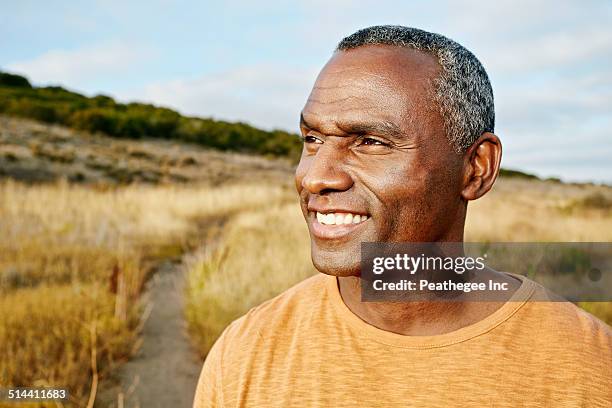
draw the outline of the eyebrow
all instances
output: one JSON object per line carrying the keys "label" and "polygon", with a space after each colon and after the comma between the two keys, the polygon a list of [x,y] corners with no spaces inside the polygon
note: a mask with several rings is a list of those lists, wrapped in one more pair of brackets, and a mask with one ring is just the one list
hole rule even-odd
{"label": "eyebrow", "polygon": [[[335,125],[344,132],[348,134],[356,134],[360,135],[367,134],[375,134],[384,135],[395,138],[402,138],[404,135],[400,128],[394,123],[387,121],[379,121],[375,122],[339,122]],[[316,126],[311,125],[304,119],[303,114],[300,114],[300,126],[315,130],[317,130]]]}

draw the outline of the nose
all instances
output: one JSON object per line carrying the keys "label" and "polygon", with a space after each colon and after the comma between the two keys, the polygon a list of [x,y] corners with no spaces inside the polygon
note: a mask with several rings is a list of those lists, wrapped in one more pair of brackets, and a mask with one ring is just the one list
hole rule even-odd
{"label": "nose", "polygon": [[350,175],[345,171],[344,154],[334,147],[324,143],[318,150],[315,156],[311,158],[305,174],[302,180],[302,187],[312,194],[323,194],[334,191],[346,191],[353,185],[353,181]]}

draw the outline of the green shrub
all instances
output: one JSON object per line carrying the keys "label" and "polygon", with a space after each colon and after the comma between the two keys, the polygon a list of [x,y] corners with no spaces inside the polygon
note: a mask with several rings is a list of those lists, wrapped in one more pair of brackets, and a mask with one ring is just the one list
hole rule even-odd
{"label": "green shrub", "polygon": [[23,99],[18,99],[9,102],[6,112],[18,116],[22,116],[49,123],[57,122],[58,116],[55,107],[50,103],[42,101]]}
{"label": "green shrub", "polygon": [[27,78],[19,75],[1,72],[0,73],[0,86],[12,87],[29,88],[33,88]]}
{"label": "green shrub", "polygon": [[500,169],[499,175],[503,177],[508,177],[508,178],[512,177],[516,178],[533,179],[538,179],[538,177],[532,174],[526,173],[518,170],[508,169]]}
{"label": "green shrub", "polygon": [[58,123],[75,128],[91,132],[101,132],[113,137],[126,138],[136,138],[151,137],[195,143],[215,149],[267,155],[289,157],[296,162],[301,150],[301,143],[295,135],[280,130],[270,131],[262,130],[245,123],[232,123],[209,119],[184,117],[170,109],[142,103],[123,104],[106,95],[99,95],[90,98],[59,86],[31,87],[25,78],[12,74],[0,73],[0,112],[12,115],[26,117],[46,122]]}
{"label": "green shrub", "polygon": [[93,108],[75,112],[70,119],[70,123],[73,127],[91,132],[102,132],[111,135],[115,134],[117,127],[117,115],[109,110],[98,108]]}

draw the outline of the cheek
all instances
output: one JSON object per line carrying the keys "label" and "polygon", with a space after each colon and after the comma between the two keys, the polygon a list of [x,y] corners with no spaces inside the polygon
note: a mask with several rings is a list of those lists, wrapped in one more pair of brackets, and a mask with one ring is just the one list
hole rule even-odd
{"label": "cheek", "polygon": [[396,203],[401,209],[397,217],[399,224],[396,228],[409,236],[410,239],[422,241],[436,240],[449,228],[454,224],[460,202],[460,190],[457,175],[447,169],[437,169],[423,174],[418,178],[413,178],[407,182],[407,187],[404,191],[404,201]]}
{"label": "cheek", "polygon": [[392,215],[388,220],[391,230],[397,233],[414,235],[415,234],[420,234],[429,222],[428,218],[431,214],[432,204],[428,190],[428,179],[420,179],[412,178],[406,179],[401,187],[389,202],[387,212]]}
{"label": "cheek", "polygon": [[431,227],[437,216],[437,201],[442,198],[437,190],[443,187],[434,172],[423,171],[424,167],[405,165],[388,166],[383,173],[370,177],[364,181],[377,203],[375,210],[379,215],[376,224],[380,241],[393,239],[406,240],[424,236]]}
{"label": "cheek", "polygon": [[432,173],[424,170],[424,166],[410,165],[408,160],[405,162],[387,166],[382,174],[379,173],[378,177],[372,179],[373,187],[380,199],[387,208],[387,210],[397,213],[405,207],[412,207],[423,199],[423,195],[431,188],[432,182]]}

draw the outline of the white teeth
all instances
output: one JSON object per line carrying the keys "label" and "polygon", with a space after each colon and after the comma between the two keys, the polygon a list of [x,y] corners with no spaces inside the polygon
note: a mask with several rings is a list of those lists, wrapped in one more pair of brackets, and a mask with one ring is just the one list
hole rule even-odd
{"label": "white teeth", "polygon": [[324,215],[318,212],[316,212],[317,221],[320,223],[323,223]]}
{"label": "white teeth", "polygon": [[353,215],[349,213],[345,215],[343,222],[345,224],[351,224],[353,220]]}
{"label": "white teeth", "polygon": [[316,211],[316,217],[318,222],[325,225],[338,225],[357,224],[364,221],[368,219],[367,215],[363,215],[348,213],[332,213],[324,214]]}

